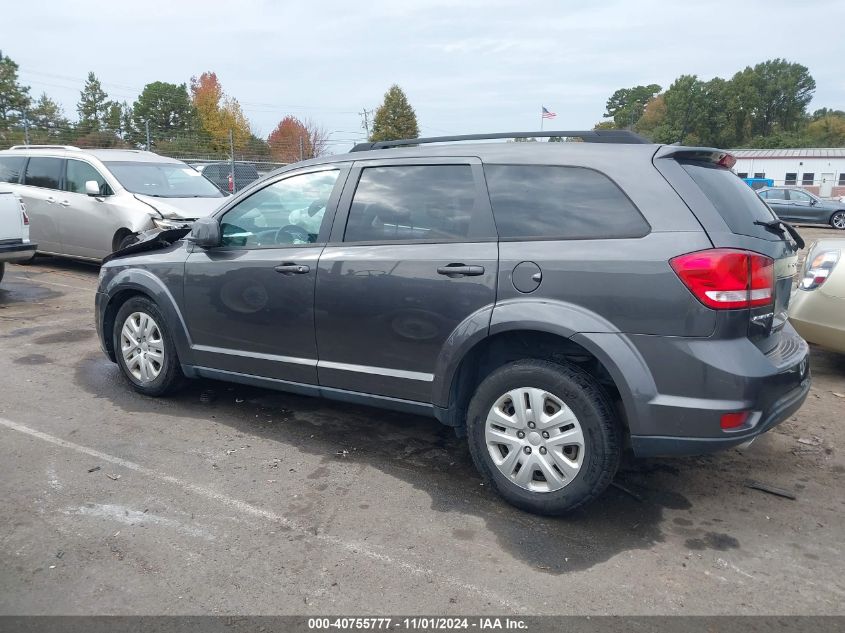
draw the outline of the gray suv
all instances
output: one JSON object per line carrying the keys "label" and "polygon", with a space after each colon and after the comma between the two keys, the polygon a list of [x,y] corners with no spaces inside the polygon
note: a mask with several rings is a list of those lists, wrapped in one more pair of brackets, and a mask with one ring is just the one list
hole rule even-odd
{"label": "gray suv", "polygon": [[652,145],[630,132],[542,132],[585,141],[553,143],[449,143],[540,134],[494,134],[362,144],[345,155],[306,161],[275,171],[234,197],[211,217],[198,220],[190,231],[171,230],[112,255],[102,269],[96,301],[96,321],[103,349],[138,392],[158,397],[176,388],[184,377],[224,380],[432,416],[466,436],[477,469],[510,503],[535,513],[560,514],[596,498],[612,480],[624,449],[638,456],[697,454],[747,443],[797,411],[810,389],[808,348],[785,317],[801,238],[730,171],[734,158],[719,149]]}

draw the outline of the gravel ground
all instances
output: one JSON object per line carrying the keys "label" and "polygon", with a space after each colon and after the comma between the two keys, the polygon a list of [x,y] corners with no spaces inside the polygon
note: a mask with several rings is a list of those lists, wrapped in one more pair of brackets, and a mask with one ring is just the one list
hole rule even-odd
{"label": "gravel ground", "polygon": [[[638,499],[613,486],[595,504],[564,519],[539,518],[508,507],[479,481],[463,442],[433,420],[208,381],[195,382],[175,397],[155,401],[135,394],[99,349],[93,326],[94,267],[47,258],[29,267],[10,266],[0,288],[0,437],[4,455],[0,466],[0,614],[385,614],[389,613],[620,614],[842,614],[845,601],[845,495],[842,484],[845,467],[845,357],[813,348],[814,387],[802,410],[747,449],[698,458],[635,461],[626,465],[616,480]],[[791,491],[795,501],[745,487],[753,479]],[[807,237],[834,233],[823,229],[801,229]]]}

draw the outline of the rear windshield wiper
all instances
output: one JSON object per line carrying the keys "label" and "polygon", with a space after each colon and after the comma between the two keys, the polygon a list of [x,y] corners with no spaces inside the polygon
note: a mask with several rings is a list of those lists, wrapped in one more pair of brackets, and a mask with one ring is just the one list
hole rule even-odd
{"label": "rear windshield wiper", "polygon": [[788,223],[778,219],[779,220],[763,221],[755,221],[753,224],[763,226],[781,234],[788,233],[795,242],[799,249],[803,249],[805,245],[805,242],[796,229]]}

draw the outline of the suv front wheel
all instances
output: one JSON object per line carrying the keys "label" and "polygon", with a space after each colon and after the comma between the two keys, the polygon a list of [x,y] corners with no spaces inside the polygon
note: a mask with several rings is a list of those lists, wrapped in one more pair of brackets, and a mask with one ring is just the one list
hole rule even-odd
{"label": "suv front wheel", "polygon": [[137,296],[129,299],[120,308],[115,319],[113,334],[113,343],[116,357],[119,367],[137,392],[150,396],[161,396],[173,391],[181,384],[183,376],[174,344],[163,315],[156,304],[146,297]]}
{"label": "suv front wheel", "polygon": [[612,405],[605,392],[593,377],[577,367],[530,359],[510,363],[499,368],[482,381],[469,404],[467,418],[469,447],[474,463],[483,476],[511,504],[531,512],[550,515],[563,514],[594,499],[609,485],[618,467],[621,451],[621,430]]}

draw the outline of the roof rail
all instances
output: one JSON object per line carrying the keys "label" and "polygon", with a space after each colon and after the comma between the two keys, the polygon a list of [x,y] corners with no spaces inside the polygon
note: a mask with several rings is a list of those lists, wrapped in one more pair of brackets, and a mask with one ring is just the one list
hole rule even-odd
{"label": "roof rail", "polygon": [[79,150],[81,151],[79,147],[67,145],[33,144],[35,145],[14,145],[8,149],[14,150],[27,149],[52,149],[75,150]]}
{"label": "roof rail", "polygon": [[352,148],[352,152],[435,143],[480,140],[527,138],[534,138],[569,137],[580,138],[583,142],[596,143],[639,144],[651,143],[647,139],[631,131],[625,130],[591,130],[587,131],[550,131],[528,132],[508,132],[475,134],[405,139],[359,143]]}

